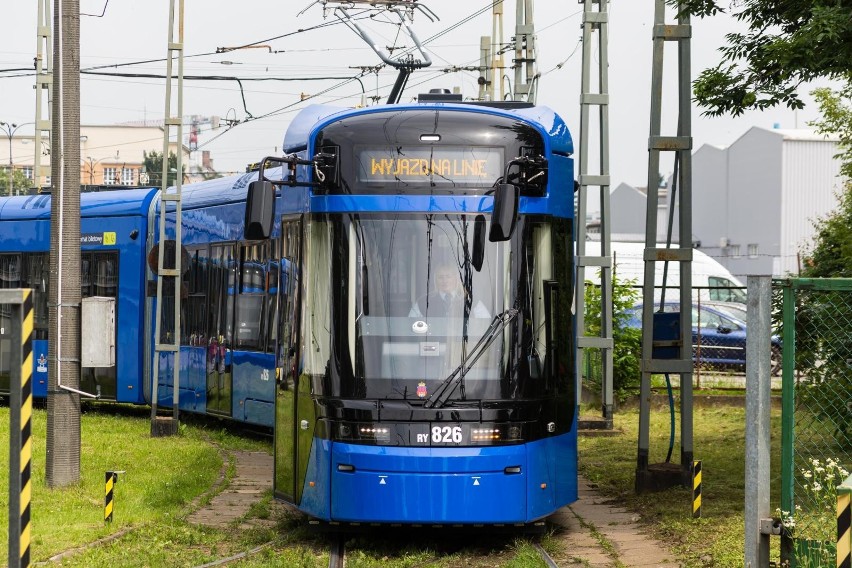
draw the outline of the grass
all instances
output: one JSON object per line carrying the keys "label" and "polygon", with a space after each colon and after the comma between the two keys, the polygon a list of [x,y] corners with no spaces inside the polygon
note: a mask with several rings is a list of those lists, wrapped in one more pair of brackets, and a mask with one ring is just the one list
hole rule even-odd
{"label": "grass", "polygon": [[[636,449],[638,434],[638,411],[621,412],[615,416],[615,426],[624,433],[613,437],[582,437],[579,443],[579,471],[603,493],[618,499],[620,504],[642,514],[642,522],[688,566],[702,566],[710,556],[714,566],[742,566],[744,555],[744,475],[745,413],[743,408],[723,407],[719,408],[694,408],[694,458],[702,460],[702,519],[691,520],[691,491],[681,488],[638,495],[634,492]],[[669,438],[669,413],[656,411],[651,413],[650,444],[650,464],[665,461]],[[780,471],[780,411],[772,410],[772,448],[773,472]],[[780,474],[773,473],[771,488],[772,510],[778,505],[780,497]],[[676,432],[674,456],[678,456],[680,443],[679,426]],[[777,538],[773,543],[776,560],[778,543]]]}
{"label": "grass", "polygon": [[[37,561],[120,532],[119,538],[97,544],[63,560],[61,565],[90,567],[195,566],[269,545],[228,565],[249,568],[264,566],[299,567],[327,566],[331,536],[309,530],[301,520],[282,511],[268,493],[250,509],[244,521],[222,529],[193,526],[184,520],[192,504],[208,501],[223,469],[233,474],[233,466],[226,453],[232,449],[271,450],[271,440],[241,436],[238,431],[188,419],[177,437],[151,439],[147,412],[106,408],[82,415],[81,483],[64,489],[47,489],[44,479],[45,410],[34,411],[33,558]],[[580,438],[580,466],[582,473],[604,493],[641,515],[641,521],[688,566],[704,566],[710,557],[714,566],[741,566],[743,557],[744,447],[745,410],[731,407],[695,408],[695,457],[703,461],[703,519],[690,519],[691,494],[683,488],[641,495],[633,493],[638,417],[637,410],[617,413],[614,425],[624,433],[614,437]],[[534,539],[503,534],[456,535],[451,529],[424,528],[350,536],[346,543],[348,568],[477,567],[538,568],[545,566],[533,544],[537,541],[554,556],[570,556],[558,534]],[[653,411],[651,423],[651,463],[663,462],[668,444],[668,412]],[[126,470],[115,487],[115,522],[108,526],[103,523],[103,471],[110,469]],[[0,407],[0,434],[8,440],[8,409]],[[773,479],[773,510],[778,502],[778,479]],[[780,414],[773,410],[773,432],[779,432]],[[0,453],[0,466],[8,470],[8,456]],[[773,461],[778,457],[778,439],[773,440]],[[1,492],[0,505],[6,509],[7,492]],[[606,550],[605,537],[592,531]],[[6,528],[5,514],[0,526]]]}
{"label": "grass", "polygon": [[[81,421],[80,482],[64,488],[48,488],[45,479],[45,450],[47,415],[45,409],[35,409],[33,415],[32,557],[35,561],[44,560],[56,554],[130,528],[139,529],[132,534],[144,533],[148,525],[164,526],[163,534],[175,535],[186,533],[182,538],[192,538],[192,531],[186,528],[178,529],[181,517],[188,512],[188,505],[215,484],[224,461],[218,447],[258,447],[258,441],[246,441],[225,430],[182,426],[180,437],[150,438],[147,411],[119,406],[105,406],[94,412],[84,411]],[[108,470],[123,470],[114,489],[114,521],[105,525],[103,518],[104,494],[104,473]],[[9,440],[9,408],[0,408],[0,437]],[[0,454],[0,471],[9,471],[8,451]],[[8,511],[8,490],[0,493],[0,508]],[[8,531],[8,517],[4,514],[0,520],[3,534]]]}

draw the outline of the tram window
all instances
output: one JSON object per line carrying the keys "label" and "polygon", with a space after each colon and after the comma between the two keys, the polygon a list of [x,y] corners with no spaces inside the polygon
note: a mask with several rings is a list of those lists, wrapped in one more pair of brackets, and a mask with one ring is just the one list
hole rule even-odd
{"label": "tram window", "polygon": [[301,249],[301,225],[299,221],[284,221],[282,225],[279,283],[280,313],[278,331],[280,350],[278,354],[278,365],[284,369],[284,377],[292,380],[296,370],[295,361],[299,358],[298,347],[298,339],[299,331],[298,327],[300,292],[300,276],[299,272]]}
{"label": "tram window", "polygon": [[276,240],[271,240],[269,249],[271,253],[268,258],[266,264],[266,302],[267,306],[264,330],[264,338],[266,342],[266,351],[274,351],[278,336],[278,327],[276,324],[279,314],[279,304],[278,299],[280,275],[280,243]]}
{"label": "tram window", "polygon": [[22,268],[21,255],[17,254],[5,254],[0,256],[0,288],[20,288],[22,276],[21,272]]}
{"label": "tram window", "polygon": [[111,252],[93,254],[93,269],[94,267],[93,290],[95,296],[117,297],[117,282],[118,278],[117,261],[118,261],[116,253]]}
{"label": "tram window", "polygon": [[183,344],[205,346],[207,342],[207,317],[208,313],[207,298],[207,288],[209,255],[206,248],[189,249],[190,262],[184,275],[184,280],[188,295],[183,303],[181,340]]}
{"label": "tram window", "polygon": [[572,304],[573,300],[572,269],[573,264],[572,229],[570,222],[566,220],[557,220],[552,223],[553,276],[556,282],[555,295],[552,306],[553,320],[554,385],[556,393],[571,395],[575,392],[573,377],[575,372]]}
{"label": "tram window", "polygon": [[236,345],[245,348],[262,349],[261,330],[264,317],[264,306],[266,294],[266,284],[265,269],[266,243],[242,247],[239,277],[239,292],[237,296],[236,313]]}
{"label": "tram window", "polygon": [[25,286],[33,289],[34,325],[35,339],[47,339],[48,319],[48,310],[47,306],[48,300],[49,272],[49,253],[35,253],[24,256],[26,260]]}
{"label": "tram window", "polygon": [[91,290],[91,253],[81,253],[81,270],[80,274],[81,296],[85,298],[92,295]]}
{"label": "tram window", "polygon": [[[0,305],[0,376],[7,380],[10,375],[11,369],[10,357],[11,353],[11,328],[12,324],[11,317],[12,309],[10,305]],[[0,256],[0,288],[19,288],[21,284],[22,270],[21,256],[17,254],[5,254]]]}
{"label": "tram window", "polygon": [[235,265],[236,260],[233,245],[218,245],[212,247],[209,268],[210,283],[209,312],[209,337],[223,343],[227,346],[231,345],[232,339],[232,327],[234,299]]}

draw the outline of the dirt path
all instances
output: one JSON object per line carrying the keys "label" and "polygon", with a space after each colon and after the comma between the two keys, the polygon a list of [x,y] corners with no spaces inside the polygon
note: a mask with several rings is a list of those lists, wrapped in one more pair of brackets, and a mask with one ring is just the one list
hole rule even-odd
{"label": "dirt path", "polygon": [[234,451],[233,455],[236,465],[236,475],[222,492],[215,496],[208,505],[197,510],[187,518],[190,523],[216,527],[225,527],[242,518],[246,515],[253,504],[259,501],[264,493],[272,488],[273,466],[273,457],[265,452]]}
{"label": "dirt path", "polygon": [[565,554],[560,555],[560,566],[580,565],[597,568],[621,566],[632,568],[658,567],[663,568],[676,568],[680,566],[662,543],[642,532],[638,515],[613,505],[611,499],[602,496],[590,486],[584,478],[579,479],[579,500],[570,506],[563,508],[549,519],[567,530],[560,536],[565,545]]}

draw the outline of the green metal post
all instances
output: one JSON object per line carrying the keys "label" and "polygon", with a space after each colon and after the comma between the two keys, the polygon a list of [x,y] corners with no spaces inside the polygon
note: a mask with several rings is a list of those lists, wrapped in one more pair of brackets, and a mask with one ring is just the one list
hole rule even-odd
{"label": "green metal post", "polygon": [[[794,379],[795,365],[795,297],[796,288],[794,282],[788,279],[783,281],[783,300],[782,333],[783,348],[782,353],[782,407],[781,466],[782,477],[781,498],[781,510],[793,512],[794,484],[794,458],[793,453],[795,414],[795,383]],[[789,537],[783,536],[781,549],[782,561],[788,560],[792,561],[789,555],[792,551],[792,543]]]}

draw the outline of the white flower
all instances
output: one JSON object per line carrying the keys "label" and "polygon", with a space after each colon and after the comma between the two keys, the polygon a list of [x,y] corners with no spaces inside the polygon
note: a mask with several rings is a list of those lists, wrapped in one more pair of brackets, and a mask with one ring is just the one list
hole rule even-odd
{"label": "white flower", "polygon": [[820,483],[816,482],[814,482],[812,487],[813,491],[819,491],[822,489],[822,485]]}
{"label": "white flower", "polygon": [[810,479],[812,476],[811,472],[807,471],[806,470],[803,474],[806,479]]}
{"label": "white flower", "polygon": [[821,473],[825,471],[823,467],[816,467],[814,472]]}

